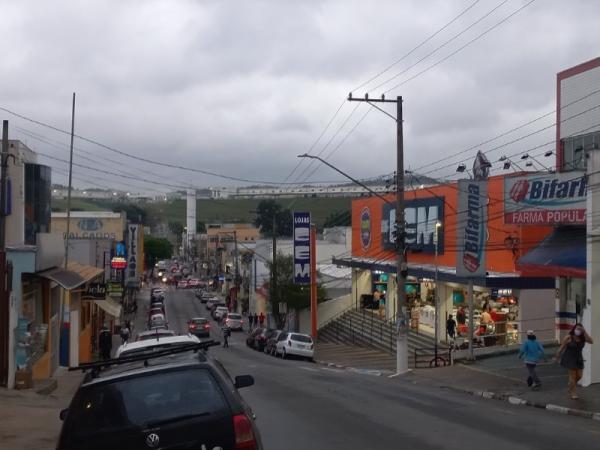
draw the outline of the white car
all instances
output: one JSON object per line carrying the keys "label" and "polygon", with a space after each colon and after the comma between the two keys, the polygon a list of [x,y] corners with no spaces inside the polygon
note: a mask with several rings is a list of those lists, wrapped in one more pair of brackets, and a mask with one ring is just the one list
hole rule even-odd
{"label": "white car", "polygon": [[220,321],[223,317],[223,315],[228,313],[229,311],[227,307],[223,306],[217,306],[215,310],[213,315],[215,319],[215,320]]}
{"label": "white car", "polygon": [[186,344],[200,343],[200,341],[197,337],[187,334],[189,335],[185,335],[168,337],[164,337],[157,339],[143,340],[129,343],[127,342],[119,347],[116,351],[115,358],[131,356],[147,352],[164,349],[170,347]]}
{"label": "white car", "polygon": [[279,336],[276,345],[275,352],[276,356],[280,354],[282,358],[286,358],[289,355],[293,355],[303,357],[312,360],[314,355],[314,343],[311,336],[305,334],[289,332],[282,332]]}

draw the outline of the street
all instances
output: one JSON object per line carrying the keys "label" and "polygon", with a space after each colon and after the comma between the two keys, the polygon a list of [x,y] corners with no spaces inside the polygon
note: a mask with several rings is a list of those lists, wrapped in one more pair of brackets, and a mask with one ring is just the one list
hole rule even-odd
{"label": "street", "polygon": [[[475,448],[498,449],[561,449],[576,446],[580,449],[597,449],[600,429],[595,421],[560,415],[533,408],[523,408],[499,402],[479,399],[419,384],[415,385],[401,378],[395,379],[345,371],[299,360],[281,360],[247,348],[245,344],[246,332],[233,332],[229,350],[218,346],[210,350],[221,360],[231,375],[252,374],[256,384],[240,391],[254,410],[266,449],[280,450],[313,449],[454,449]],[[183,332],[187,330],[186,320],[195,316],[209,317],[208,312],[191,290],[170,290],[166,297],[167,320],[171,329]],[[213,320],[211,333],[213,338],[221,341],[220,330]],[[143,321],[143,314],[139,314],[138,321]]]}

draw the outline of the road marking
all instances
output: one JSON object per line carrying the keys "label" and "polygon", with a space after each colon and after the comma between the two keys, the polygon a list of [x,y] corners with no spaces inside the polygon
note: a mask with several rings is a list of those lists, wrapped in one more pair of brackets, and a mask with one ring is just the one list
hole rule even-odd
{"label": "road marking", "polygon": [[344,370],[332,368],[326,367],[324,367],[320,369],[323,370],[332,372],[337,373],[346,373],[346,371]]}

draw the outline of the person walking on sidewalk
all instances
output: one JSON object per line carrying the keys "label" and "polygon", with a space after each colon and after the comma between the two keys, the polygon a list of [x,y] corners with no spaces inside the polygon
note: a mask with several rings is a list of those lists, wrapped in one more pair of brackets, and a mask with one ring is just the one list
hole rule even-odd
{"label": "person walking on sidewalk", "polygon": [[456,321],[452,318],[454,317],[450,314],[448,317],[446,324],[446,331],[448,336],[452,341],[452,343],[455,339],[456,333]]}
{"label": "person walking on sidewalk", "polygon": [[251,331],[253,329],[254,321],[254,316],[253,314],[249,314],[248,318],[249,324],[249,330]]}
{"label": "person walking on sidewalk", "polygon": [[261,312],[258,318],[261,329],[262,328],[264,324],[265,319],[265,315]]}
{"label": "person walking on sidewalk", "polygon": [[536,367],[540,359],[545,358],[544,350],[542,344],[537,340],[533,330],[527,330],[527,340],[523,342],[519,352],[519,359],[523,359],[528,370],[527,386],[537,389],[541,386],[541,382],[536,372]]}
{"label": "person walking on sidewalk", "polygon": [[254,327],[258,327],[258,321],[259,319],[257,314],[255,313],[253,317]]}
{"label": "person walking on sidewalk", "polygon": [[110,359],[112,347],[112,336],[106,324],[104,324],[102,329],[99,335],[99,340],[100,356],[102,360],[106,360]]}
{"label": "person walking on sidewalk", "polygon": [[593,344],[593,340],[588,334],[583,326],[577,322],[563,341],[556,355],[556,360],[564,367],[568,369],[569,373],[568,389],[571,399],[579,399],[576,390],[577,383],[581,378],[583,373],[584,363],[582,351],[586,343]]}
{"label": "person walking on sidewalk", "polygon": [[122,344],[125,344],[129,339],[130,334],[130,330],[127,324],[128,323],[124,323],[120,331],[120,336],[122,340]]}
{"label": "person walking on sidewalk", "polygon": [[224,348],[228,348],[229,346],[228,340],[231,335],[231,329],[226,325],[225,324],[222,328],[223,342],[223,346]]}

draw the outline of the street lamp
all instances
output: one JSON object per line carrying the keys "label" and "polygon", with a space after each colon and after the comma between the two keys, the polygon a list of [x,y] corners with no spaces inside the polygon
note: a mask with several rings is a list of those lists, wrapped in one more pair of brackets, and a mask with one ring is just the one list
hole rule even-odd
{"label": "street lamp", "polygon": [[438,365],[438,348],[439,334],[438,330],[439,326],[439,282],[438,278],[439,273],[438,266],[438,246],[439,232],[442,225],[440,221],[437,221],[435,225],[434,239],[435,251],[435,313],[434,320],[435,328],[434,332],[435,340],[434,348],[435,364],[436,368]]}

